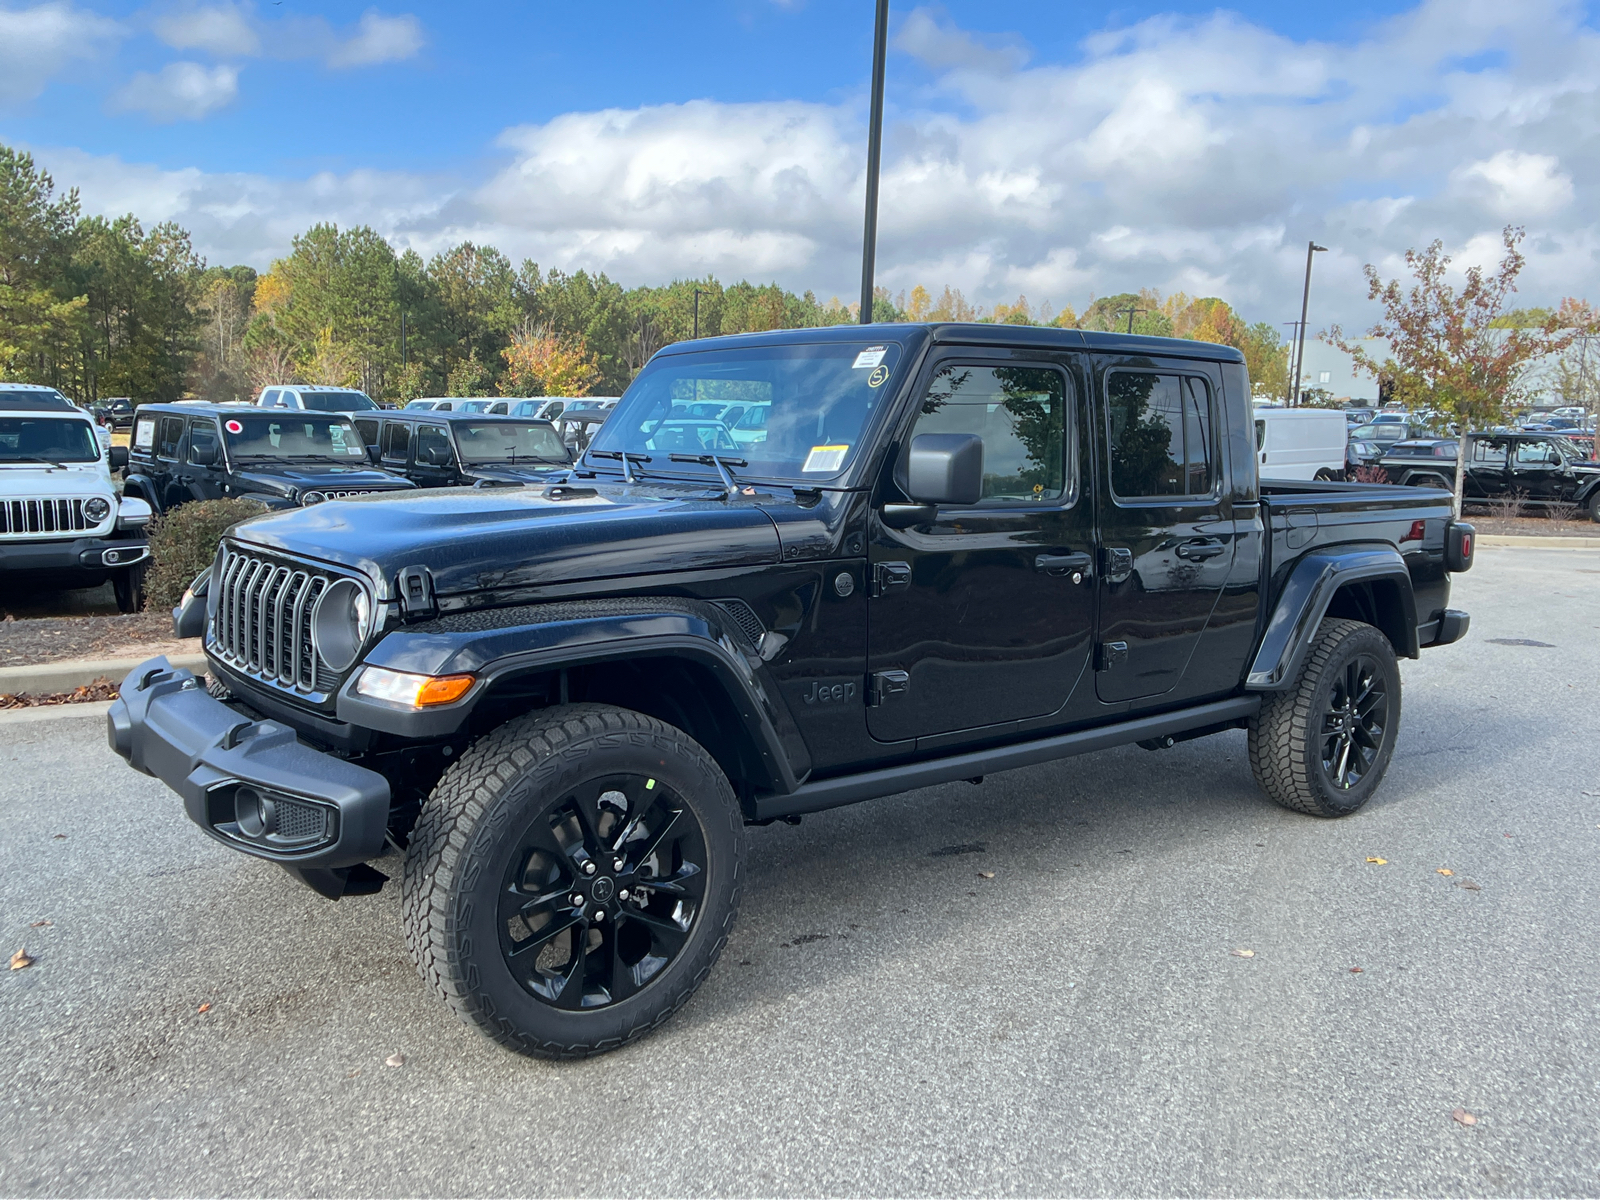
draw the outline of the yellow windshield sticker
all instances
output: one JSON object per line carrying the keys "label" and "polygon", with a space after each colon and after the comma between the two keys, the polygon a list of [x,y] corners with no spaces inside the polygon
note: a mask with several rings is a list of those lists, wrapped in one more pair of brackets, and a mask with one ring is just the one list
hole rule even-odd
{"label": "yellow windshield sticker", "polygon": [[833,473],[840,469],[850,448],[849,445],[827,445],[812,447],[802,467],[803,472]]}
{"label": "yellow windshield sticker", "polygon": [[880,387],[889,377],[889,368],[884,365],[878,365],[872,372],[868,378],[867,382],[869,387],[874,388]]}

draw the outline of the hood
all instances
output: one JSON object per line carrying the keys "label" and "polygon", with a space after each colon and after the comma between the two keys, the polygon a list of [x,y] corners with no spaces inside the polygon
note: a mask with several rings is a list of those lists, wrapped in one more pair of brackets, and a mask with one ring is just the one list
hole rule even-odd
{"label": "hood", "polygon": [[261,463],[244,464],[232,472],[235,478],[270,491],[305,490],[385,489],[408,490],[415,487],[410,481],[371,467],[346,467],[333,464],[309,464],[299,463],[268,466]]}
{"label": "hood", "polygon": [[103,460],[95,463],[64,464],[60,467],[52,467],[45,464],[0,464],[0,499],[31,497],[62,497],[114,496],[116,491]]}
{"label": "hood", "polygon": [[343,565],[365,573],[385,599],[392,596],[394,579],[400,568],[421,565],[431,571],[437,595],[529,588],[619,576],[636,576],[777,563],[781,547],[775,523],[751,497],[711,498],[704,487],[669,484],[601,484],[573,486],[564,498],[547,498],[543,488],[451,488],[338,500],[252,519],[234,528],[238,540],[285,553]]}

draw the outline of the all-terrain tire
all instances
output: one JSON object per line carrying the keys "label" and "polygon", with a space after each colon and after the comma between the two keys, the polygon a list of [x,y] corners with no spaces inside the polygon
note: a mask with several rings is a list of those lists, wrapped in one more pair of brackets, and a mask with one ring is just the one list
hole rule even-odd
{"label": "all-terrain tire", "polygon": [[[466,1021],[518,1053],[550,1058],[580,1058],[615,1049],[654,1030],[685,1004],[715,963],[734,925],[742,885],[744,841],[742,813],[728,780],[711,756],[684,732],[638,712],[601,704],[573,704],[537,711],[509,721],[476,741],[446,772],[423,806],[406,850],[402,885],[404,936],[424,980]],[[503,955],[498,904],[521,832],[585,782],[626,772],[646,773],[672,790],[699,822],[706,853],[704,898],[681,950],[637,992],[616,1002],[578,1011],[558,1008],[535,997],[517,980]]]}
{"label": "all-terrain tire", "polygon": [[1588,497],[1587,505],[1589,514],[1592,520],[1596,523],[1600,523],[1600,489],[1598,489]]}
{"label": "all-terrain tire", "polygon": [[146,565],[139,564],[116,573],[112,578],[114,594],[120,612],[126,614],[137,613],[144,610],[146,599],[145,581],[146,575]]}
{"label": "all-terrain tire", "polygon": [[[1324,817],[1342,817],[1357,811],[1377,789],[1391,760],[1400,725],[1401,684],[1397,660],[1387,637],[1370,624],[1346,619],[1328,619],[1321,624],[1296,683],[1285,691],[1268,694],[1248,728],[1248,748],[1253,774],[1260,787],[1275,802],[1292,810]],[[1387,699],[1383,727],[1370,767],[1351,786],[1340,786],[1336,774],[1323,763],[1328,735],[1324,728],[1353,663],[1370,663]]]}

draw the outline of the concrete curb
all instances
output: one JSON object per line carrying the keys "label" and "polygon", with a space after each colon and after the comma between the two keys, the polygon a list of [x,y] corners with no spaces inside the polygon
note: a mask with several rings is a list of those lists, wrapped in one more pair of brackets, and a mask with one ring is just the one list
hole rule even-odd
{"label": "concrete curb", "polygon": [[[31,665],[0,668],[0,694],[20,694],[41,695],[67,692],[103,677],[118,683],[148,656],[90,660],[72,660]],[[168,656],[172,665],[201,674],[207,669],[204,654],[181,654]]]}
{"label": "concrete curb", "polygon": [[1476,537],[1479,547],[1507,547],[1570,550],[1600,550],[1600,537],[1570,537],[1480,534]]}
{"label": "concrete curb", "polygon": [[94,701],[88,702],[38,706],[14,709],[0,710],[0,728],[17,725],[30,724],[53,719],[73,717],[95,717],[103,719],[113,701]]}

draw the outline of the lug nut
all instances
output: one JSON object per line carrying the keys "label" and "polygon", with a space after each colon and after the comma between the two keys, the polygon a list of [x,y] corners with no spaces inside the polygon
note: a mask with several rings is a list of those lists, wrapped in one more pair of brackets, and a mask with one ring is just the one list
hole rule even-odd
{"label": "lug nut", "polygon": [[583,894],[575,892],[569,896],[570,902],[576,907],[582,907],[584,900]]}
{"label": "lug nut", "polygon": [[587,875],[594,875],[597,870],[597,865],[592,861],[586,861],[583,865],[582,870]]}
{"label": "lug nut", "polygon": [[621,889],[618,894],[619,901],[627,901],[629,898],[629,891],[626,889]]}
{"label": "lug nut", "polygon": [[619,857],[613,860],[613,871],[619,873],[623,871],[625,867],[625,861]]}
{"label": "lug nut", "polygon": [[605,910],[598,907],[595,913],[593,919],[597,921],[603,921],[605,918]]}

